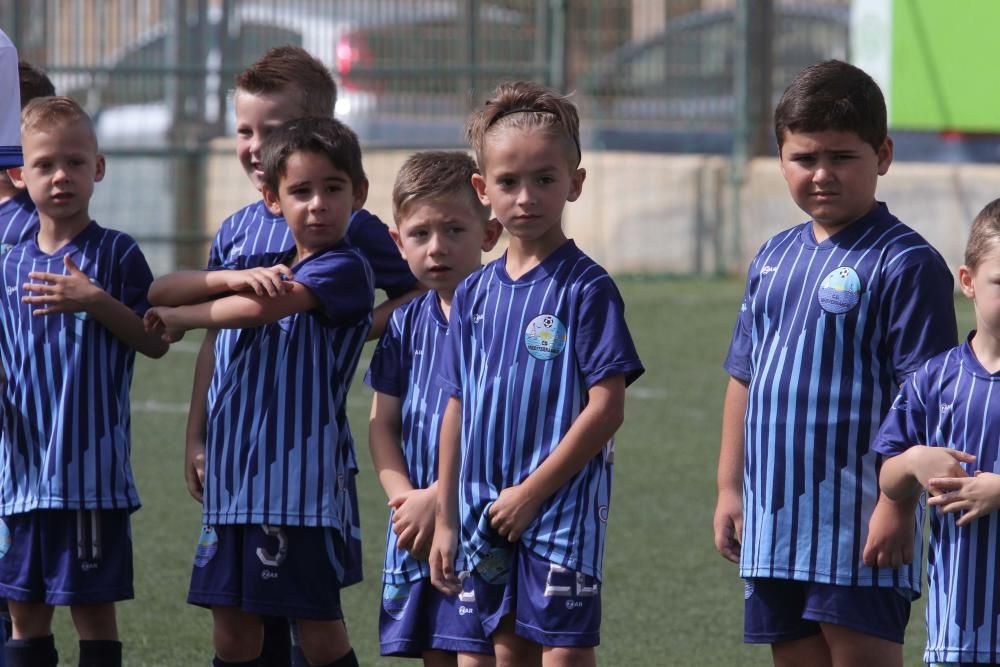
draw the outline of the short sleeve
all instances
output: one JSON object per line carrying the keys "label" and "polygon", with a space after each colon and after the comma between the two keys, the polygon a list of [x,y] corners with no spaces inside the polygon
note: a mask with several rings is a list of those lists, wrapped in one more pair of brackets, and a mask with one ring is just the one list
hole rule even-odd
{"label": "short sleeve", "polygon": [[448,331],[440,368],[440,377],[442,385],[449,396],[462,399],[462,373],[463,343],[465,339],[467,323],[464,303],[466,299],[466,287],[467,283],[463,282],[457,289],[453,297],[450,312]]}
{"label": "short sleeve", "polygon": [[333,326],[350,326],[368,317],[373,307],[374,295],[364,260],[355,251],[331,250],[312,257],[293,268],[294,280],[308,288],[320,302],[319,307],[327,321]]}
{"label": "short sleeve", "polygon": [[360,251],[371,266],[374,276],[375,287],[385,291],[390,298],[395,298],[413,289],[417,281],[402,257],[385,224],[377,217],[364,210],[358,210],[348,232],[348,241]]}
{"label": "short sleeve", "polygon": [[141,316],[151,307],[148,301],[148,290],[153,281],[153,277],[147,261],[138,245],[133,240],[122,256],[118,259],[120,286],[119,300],[130,309]]}
{"label": "short sleeve", "polygon": [[752,315],[750,307],[750,302],[749,280],[748,280],[739,312],[733,331],[729,348],[723,367],[733,377],[744,382],[749,382],[751,378],[750,364],[751,360],[751,343]]}
{"label": "short sleeve", "polygon": [[224,240],[226,236],[228,227],[231,221],[227,218],[222,224],[213,238],[209,251],[208,261],[206,267],[207,270],[215,270],[223,268],[226,260],[225,253],[223,249]]}
{"label": "short sleeve", "polygon": [[891,360],[895,380],[899,384],[927,359],[956,346],[958,337],[954,306],[953,277],[943,260],[934,251],[925,251],[922,257],[912,259],[896,270],[890,265],[890,276],[885,292],[884,306],[886,310],[888,354]]}
{"label": "short sleeve", "polygon": [[930,443],[926,431],[926,405],[917,387],[918,377],[912,374],[905,383],[882,422],[876,438],[872,446],[874,451],[887,456],[896,456],[915,444]]}
{"label": "short sleeve", "polygon": [[574,350],[587,387],[591,387],[602,379],[621,374],[625,376],[626,384],[630,384],[644,372],[624,317],[624,303],[612,279],[606,274],[584,288],[573,339]]}
{"label": "short sleeve", "polygon": [[398,308],[393,314],[376,347],[368,370],[364,379],[365,383],[377,392],[397,397],[402,397],[406,388],[405,384],[402,331],[402,311]]}

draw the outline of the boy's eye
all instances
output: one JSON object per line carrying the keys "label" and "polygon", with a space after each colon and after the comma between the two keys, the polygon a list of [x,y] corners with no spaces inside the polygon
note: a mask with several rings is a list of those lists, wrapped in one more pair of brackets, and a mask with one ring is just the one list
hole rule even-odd
{"label": "boy's eye", "polygon": [[545,185],[553,183],[555,180],[553,177],[549,176],[541,176],[543,177],[539,177],[538,182]]}

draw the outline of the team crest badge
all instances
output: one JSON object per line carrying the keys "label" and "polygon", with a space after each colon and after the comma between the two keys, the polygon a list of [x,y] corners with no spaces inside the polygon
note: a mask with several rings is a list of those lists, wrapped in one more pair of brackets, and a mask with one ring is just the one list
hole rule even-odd
{"label": "team crest badge", "polygon": [[8,552],[12,544],[12,538],[10,530],[6,523],[3,519],[0,519],[0,559],[2,559]]}
{"label": "team crest badge", "polygon": [[536,316],[528,325],[524,334],[524,343],[528,352],[537,359],[544,361],[550,360],[556,357],[562,352],[566,345],[568,337],[566,327],[556,316],[548,314]]}
{"label": "team crest badge", "polygon": [[7,243],[0,243],[0,255],[6,254],[8,252],[14,247],[13,244]]}
{"label": "team crest badge", "polygon": [[840,314],[845,313],[854,308],[859,303],[862,289],[861,281],[856,271],[852,267],[842,266],[834,270],[825,277],[820,286],[818,294],[819,303],[824,310],[833,314]]}
{"label": "team crest badge", "polygon": [[383,589],[382,604],[383,608],[388,615],[397,620],[401,620],[405,612],[411,587],[410,583],[400,585],[386,584]]}
{"label": "team crest badge", "polygon": [[195,566],[200,568],[205,566],[210,562],[217,552],[218,548],[218,537],[216,532],[212,526],[203,526],[202,531],[197,544],[194,562]]}

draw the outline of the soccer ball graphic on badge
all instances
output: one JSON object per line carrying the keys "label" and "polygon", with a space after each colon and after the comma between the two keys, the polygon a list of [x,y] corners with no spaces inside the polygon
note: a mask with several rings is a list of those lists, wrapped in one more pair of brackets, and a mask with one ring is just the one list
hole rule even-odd
{"label": "soccer ball graphic on badge", "polygon": [[826,311],[833,314],[840,314],[845,313],[854,308],[859,303],[861,294],[861,281],[856,271],[851,267],[842,266],[835,269],[826,276],[819,287],[818,298],[821,307]]}
{"label": "soccer ball graphic on badge", "polygon": [[524,344],[528,352],[537,359],[544,361],[550,360],[558,356],[566,346],[568,336],[565,325],[555,315],[544,314],[536,317],[530,321],[524,333]]}

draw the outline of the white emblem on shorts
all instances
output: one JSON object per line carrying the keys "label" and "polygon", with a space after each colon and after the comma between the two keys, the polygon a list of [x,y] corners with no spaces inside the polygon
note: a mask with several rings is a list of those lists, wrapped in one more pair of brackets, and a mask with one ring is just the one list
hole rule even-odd
{"label": "white emblem on shorts", "polygon": [[473,608],[461,605],[458,610],[459,616],[463,616],[475,613]]}
{"label": "white emblem on shorts", "polygon": [[3,519],[0,519],[0,559],[2,559],[8,552],[12,544],[12,538],[10,530],[6,523]]}

